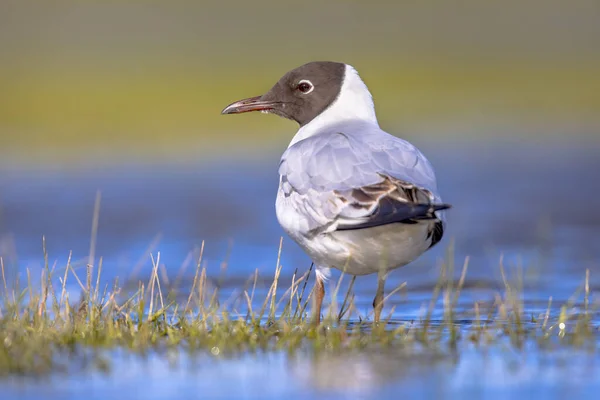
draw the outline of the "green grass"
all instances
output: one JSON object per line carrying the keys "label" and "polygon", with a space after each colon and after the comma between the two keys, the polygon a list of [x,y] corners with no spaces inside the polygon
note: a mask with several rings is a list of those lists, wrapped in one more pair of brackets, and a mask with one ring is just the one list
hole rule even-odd
{"label": "green grass", "polygon": [[[102,261],[96,266],[88,265],[84,274],[72,266],[70,258],[64,268],[50,267],[47,255],[39,286],[34,286],[28,269],[27,284],[23,287],[17,282],[6,282],[4,263],[0,264],[1,277],[0,294],[2,301],[0,309],[0,375],[41,375],[69,370],[70,366],[82,360],[101,370],[110,368],[109,350],[118,348],[137,354],[170,349],[185,353],[206,352],[218,356],[260,351],[300,351],[335,352],[387,347],[413,352],[419,349],[443,352],[455,351],[463,346],[487,347],[499,344],[522,350],[525,344],[533,344],[542,349],[571,346],[594,350],[598,339],[597,310],[591,299],[588,273],[579,291],[568,302],[558,305],[549,298],[547,311],[538,315],[529,313],[524,307],[520,279],[513,283],[507,277],[502,259],[499,266],[504,286],[491,302],[476,303],[469,307],[457,306],[468,270],[468,259],[463,263],[459,280],[454,279],[453,255],[450,251],[446,261],[440,264],[440,277],[419,318],[409,322],[396,320],[393,307],[384,321],[377,325],[372,324],[370,314],[362,315],[354,303],[351,280],[346,293],[340,293],[344,276],[331,284],[334,289],[329,291],[330,303],[323,322],[318,328],[309,319],[311,295],[310,270],[303,274],[294,273],[290,286],[281,289],[281,267],[279,260],[266,295],[258,295],[259,270],[238,290],[239,295],[223,300],[217,285],[213,288],[200,254],[191,287],[181,293],[179,279],[170,280],[160,258],[160,253],[152,258],[153,268],[148,279],[133,279],[134,287],[115,278],[112,285],[101,286]],[[80,287],[82,295],[79,301],[71,300],[65,286],[73,279]],[[441,308],[443,318],[436,319],[431,316]],[[404,284],[388,292],[388,298],[402,288]]]}

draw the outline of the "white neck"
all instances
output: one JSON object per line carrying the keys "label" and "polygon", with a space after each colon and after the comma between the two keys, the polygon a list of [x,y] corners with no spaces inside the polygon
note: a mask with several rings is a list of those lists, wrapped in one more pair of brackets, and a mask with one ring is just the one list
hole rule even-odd
{"label": "white neck", "polygon": [[339,95],[335,101],[324,111],[307,124],[300,128],[292,140],[289,146],[293,145],[299,141],[305,139],[318,133],[324,128],[333,124],[338,124],[344,121],[357,120],[378,126],[378,123],[371,94],[355,69],[351,65],[346,65],[344,80]]}

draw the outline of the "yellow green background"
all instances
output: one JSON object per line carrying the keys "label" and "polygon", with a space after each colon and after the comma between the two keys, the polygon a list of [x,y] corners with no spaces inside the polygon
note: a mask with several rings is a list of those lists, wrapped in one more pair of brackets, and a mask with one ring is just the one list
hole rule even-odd
{"label": "yellow green background", "polygon": [[0,5],[0,158],[20,163],[68,163],[125,160],[168,160],[228,156],[255,156],[284,146],[296,129],[292,122],[264,115],[220,116],[221,109],[231,101],[265,92],[285,71],[312,60],[336,60],[353,64],[371,89],[383,127],[410,140],[420,135],[447,140],[476,140],[505,135],[530,137],[600,137],[600,4],[596,1],[404,1],[232,1],[56,1],[3,1]]}

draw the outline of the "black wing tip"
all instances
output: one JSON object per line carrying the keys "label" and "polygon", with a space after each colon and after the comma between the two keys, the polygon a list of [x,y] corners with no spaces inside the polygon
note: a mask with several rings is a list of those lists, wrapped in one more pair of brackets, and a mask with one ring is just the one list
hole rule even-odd
{"label": "black wing tip", "polygon": [[415,224],[421,221],[426,221],[439,220],[435,212],[452,208],[452,205],[445,203],[436,204],[418,203],[414,203],[410,204],[393,202],[401,208],[393,207],[392,211],[379,215],[372,215],[373,218],[362,223],[349,225],[338,225],[337,230],[353,230],[369,228],[395,223]]}
{"label": "black wing tip", "polygon": [[434,204],[433,206],[433,210],[436,211],[440,211],[448,209],[451,209],[453,206],[450,204],[446,203],[442,203],[440,204]]}

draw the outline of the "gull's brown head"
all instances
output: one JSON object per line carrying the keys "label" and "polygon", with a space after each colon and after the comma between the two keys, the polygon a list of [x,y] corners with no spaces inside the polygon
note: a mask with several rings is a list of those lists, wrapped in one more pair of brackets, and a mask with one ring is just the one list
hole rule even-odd
{"label": "gull's brown head", "polygon": [[321,113],[334,102],[340,93],[344,79],[346,69],[345,64],[336,62],[310,62],[286,73],[268,92],[263,95],[244,99],[233,103],[224,108],[221,114],[236,114],[254,111],[258,111],[275,114],[298,122],[301,126],[305,125]]}

